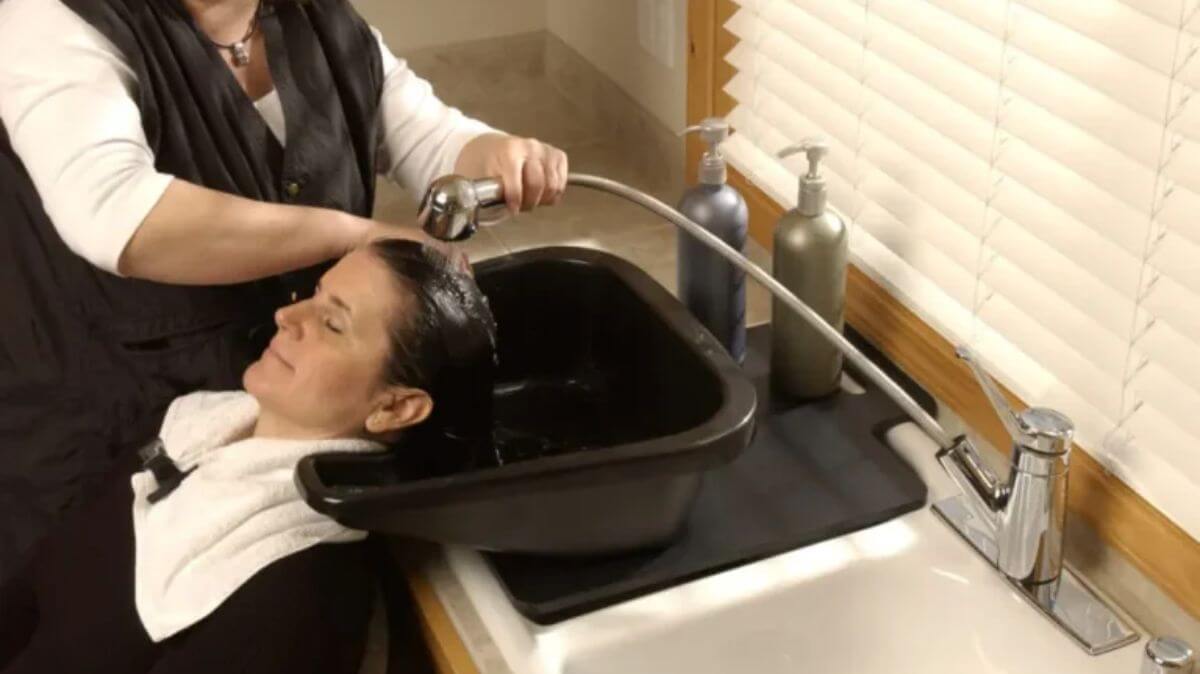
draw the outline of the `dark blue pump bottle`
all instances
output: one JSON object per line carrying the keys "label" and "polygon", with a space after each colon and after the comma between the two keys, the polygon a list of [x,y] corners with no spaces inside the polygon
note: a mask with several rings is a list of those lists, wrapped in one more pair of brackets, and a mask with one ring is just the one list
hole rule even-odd
{"label": "dark blue pump bottle", "polygon": [[[717,339],[740,365],[744,360],[746,332],[745,273],[693,237],[681,230],[678,241],[678,297],[691,312]],[[677,209],[739,252],[744,252],[748,225],[748,210],[741,193],[726,183],[726,166],[717,146],[729,136],[729,126],[723,119],[708,118],[684,132],[698,132],[709,147],[701,160],[698,184],[684,192]]]}

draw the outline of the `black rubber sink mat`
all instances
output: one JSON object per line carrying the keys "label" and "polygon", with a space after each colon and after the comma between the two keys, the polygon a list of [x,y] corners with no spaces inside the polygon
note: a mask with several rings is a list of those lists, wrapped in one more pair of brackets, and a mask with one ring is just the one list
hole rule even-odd
{"label": "black rubber sink mat", "polygon": [[[900,408],[862,377],[854,378],[868,390],[860,395],[840,393],[828,399],[796,406],[771,402],[767,382],[770,336],[769,325],[750,329],[745,369],[757,386],[759,399],[757,431],[751,445],[732,463],[707,473],[682,536],[667,549],[599,558],[557,558],[494,554],[485,554],[517,609],[529,619],[546,625],[724,570],[881,523],[923,506],[927,488],[909,466],[884,444],[883,433],[907,419]],[[848,337],[908,390],[927,409],[932,410],[933,400],[847,329]]]}

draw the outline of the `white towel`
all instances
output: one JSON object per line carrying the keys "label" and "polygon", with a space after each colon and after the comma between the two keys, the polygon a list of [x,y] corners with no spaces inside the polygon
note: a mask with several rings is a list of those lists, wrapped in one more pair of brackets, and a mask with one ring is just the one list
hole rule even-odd
{"label": "white towel", "polygon": [[259,410],[258,402],[246,392],[197,392],[175,399],[166,413],[160,436],[167,453],[181,470],[195,469],[166,498],[151,505],[146,498],[158,485],[149,470],[132,476],[135,547],[135,600],[138,614],[149,636],[157,643],[202,620],[257,572],[277,560],[320,543],[360,541],[367,534],[343,526],[311,509],[302,499],[293,481],[294,468],[302,457],[319,452],[358,452],[383,450],[382,444],[356,439],[308,441],[250,438]]}

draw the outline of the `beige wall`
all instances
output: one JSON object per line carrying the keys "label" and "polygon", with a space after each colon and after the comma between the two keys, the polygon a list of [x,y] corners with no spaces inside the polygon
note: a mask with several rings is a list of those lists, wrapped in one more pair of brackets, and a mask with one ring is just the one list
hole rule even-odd
{"label": "beige wall", "polygon": [[546,29],[547,3],[559,0],[354,0],[355,6],[364,17],[381,31],[393,52],[401,53],[433,46]]}
{"label": "beige wall", "polygon": [[[356,6],[368,21],[380,29],[392,50],[401,53],[434,46],[548,29],[614,81],[658,120],[673,130],[681,129],[685,122],[686,96],[686,0],[354,0]],[[638,1],[654,4],[665,2],[673,25],[671,42],[666,48],[671,52],[673,63],[669,68],[640,44],[638,32]]]}
{"label": "beige wall", "polygon": [[547,0],[547,21],[549,29],[596,66],[664,124],[674,130],[682,129],[686,119],[686,0],[670,0],[674,23],[673,36],[674,67],[665,67],[640,45],[638,37],[638,0]]}

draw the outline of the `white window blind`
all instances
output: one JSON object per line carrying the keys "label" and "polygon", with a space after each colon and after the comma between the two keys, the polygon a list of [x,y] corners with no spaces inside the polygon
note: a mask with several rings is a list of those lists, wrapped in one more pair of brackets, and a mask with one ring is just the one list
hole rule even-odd
{"label": "white window blind", "polygon": [[973,344],[996,376],[1030,404],[1060,408],[1076,422],[1079,441],[1101,462],[1194,537],[1200,539],[1200,101],[1191,102],[1200,82],[1200,0],[735,0],[740,8],[726,26],[739,40],[726,59],[737,71],[725,89],[737,102],[728,119],[737,131],[724,146],[731,163],[781,204],[793,207],[804,155],[780,161],[773,154],[801,138],[822,134],[832,145],[825,169],[832,206],[850,222],[852,259],[951,340]]}

